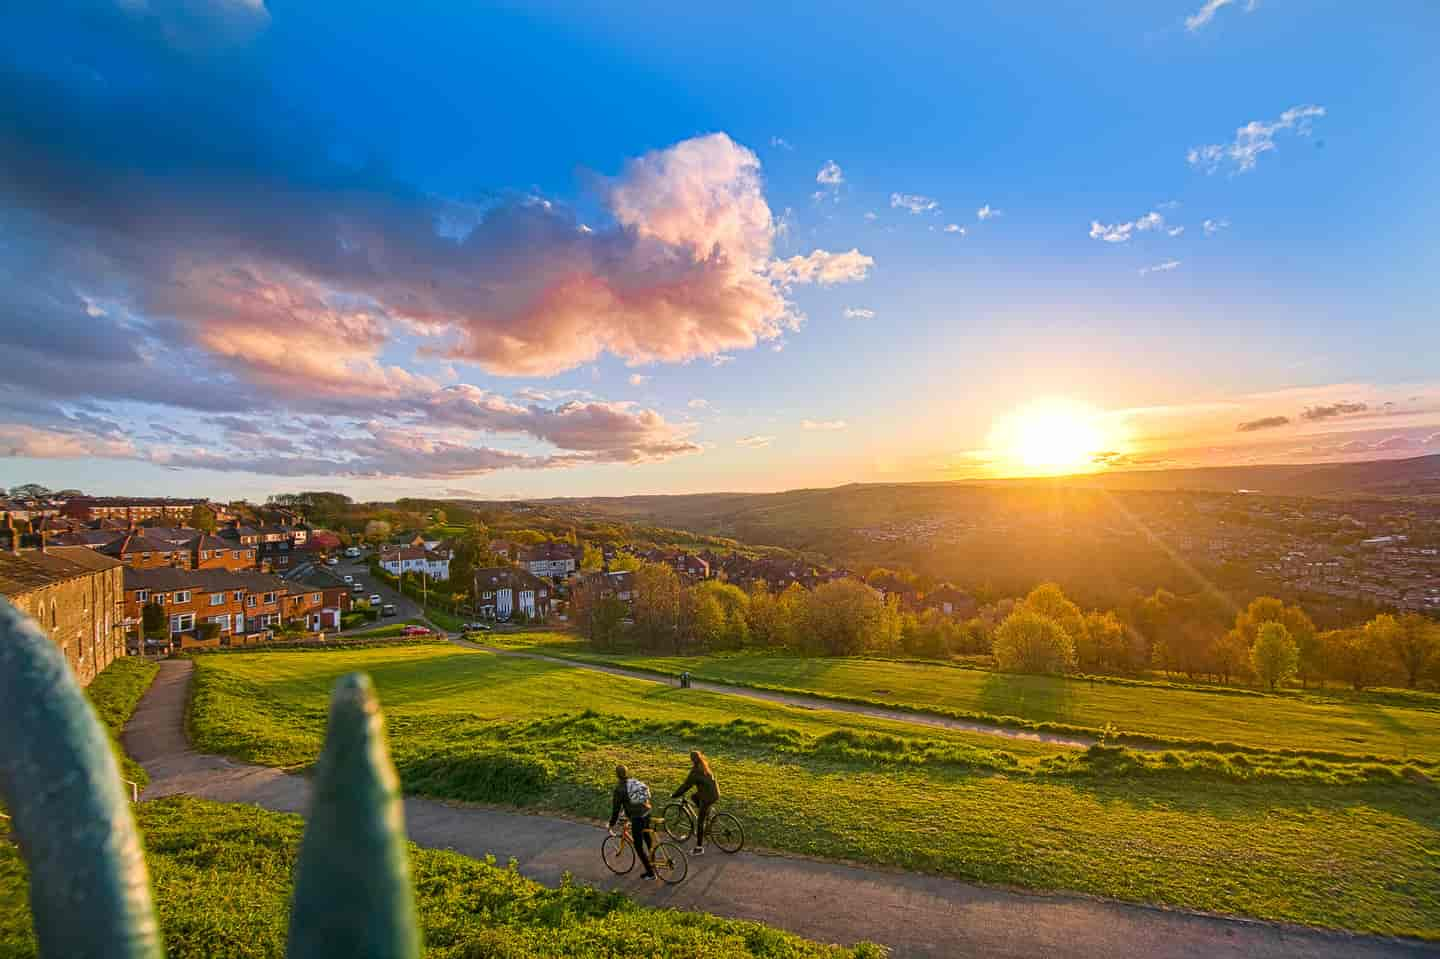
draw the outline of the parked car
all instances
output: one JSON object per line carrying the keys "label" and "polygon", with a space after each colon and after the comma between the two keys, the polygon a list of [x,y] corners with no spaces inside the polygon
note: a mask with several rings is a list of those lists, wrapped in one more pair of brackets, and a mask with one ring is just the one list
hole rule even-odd
{"label": "parked car", "polygon": [[382,608],[381,615],[385,617],[392,617],[397,615],[397,610],[395,604],[384,604]]}
{"label": "parked car", "polygon": [[462,631],[492,631],[492,625],[482,622],[469,622],[462,624]]}
{"label": "parked car", "polygon": [[351,584],[351,592],[354,594],[364,594],[364,585],[360,583],[356,582]]}
{"label": "parked car", "polygon": [[345,555],[352,558],[359,557],[361,554],[360,548],[352,546],[345,550]]}
{"label": "parked car", "polygon": [[431,631],[427,627],[416,625],[410,625],[403,628],[402,635],[410,636],[429,635]]}
{"label": "parked car", "polygon": [[353,575],[349,574],[345,574],[343,577],[343,581],[348,584],[353,583],[354,579]]}
{"label": "parked car", "polygon": [[369,597],[369,601],[373,607],[382,603],[382,598],[380,594],[376,593],[372,593]]}
{"label": "parked car", "polygon": [[338,565],[339,561],[338,557],[330,556],[325,561],[326,566],[334,566]]}

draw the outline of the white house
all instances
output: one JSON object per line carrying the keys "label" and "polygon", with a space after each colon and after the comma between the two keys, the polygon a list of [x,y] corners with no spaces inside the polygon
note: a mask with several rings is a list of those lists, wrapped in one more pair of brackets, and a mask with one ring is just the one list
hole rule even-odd
{"label": "white house", "polygon": [[550,588],[546,582],[522,569],[515,567],[491,567],[475,570],[473,592],[475,607],[482,617],[505,621],[518,613],[530,618],[544,618],[549,614]]}
{"label": "white house", "polygon": [[443,551],[429,551],[416,547],[384,547],[381,552],[380,565],[388,573],[399,576],[405,573],[422,573],[435,580],[448,580],[450,575],[450,553]]}
{"label": "white house", "polygon": [[567,578],[577,570],[578,550],[567,545],[555,543],[545,543],[521,550],[519,554],[519,564],[533,575],[545,577]]}

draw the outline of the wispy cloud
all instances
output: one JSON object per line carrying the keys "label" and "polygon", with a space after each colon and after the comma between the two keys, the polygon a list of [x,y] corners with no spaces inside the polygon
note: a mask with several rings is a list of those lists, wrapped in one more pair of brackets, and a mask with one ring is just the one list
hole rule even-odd
{"label": "wispy cloud", "polygon": [[936,211],[940,208],[938,202],[932,198],[921,195],[895,192],[891,194],[890,203],[891,207],[908,210],[911,214],[922,214]]}
{"label": "wispy cloud", "polygon": [[1309,406],[1301,414],[1302,418],[1310,422],[1325,420],[1341,416],[1357,414],[1368,411],[1369,405],[1363,402],[1341,402]]}
{"label": "wispy cloud", "polygon": [[1290,107],[1274,122],[1253,121],[1237,129],[1235,138],[1227,144],[1211,144],[1192,148],[1185,157],[1190,165],[1207,173],[1214,173],[1228,161],[1233,166],[1232,175],[1247,172],[1255,168],[1259,155],[1275,150],[1275,139],[1277,134],[1292,132],[1300,136],[1308,136],[1311,131],[1311,120],[1326,116],[1326,108],[1314,105]]}
{"label": "wispy cloud", "polygon": [[854,319],[867,320],[872,319],[877,315],[874,310],[866,308],[846,307],[843,311],[843,316],[847,319]]}
{"label": "wispy cloud", "polygon": [[1230,221],[1226,218],[1219,218],[1217,219],[1205,219],[1202,224],[1202,228],[1205,236],[1213,236],[1230,226]]}
{"label": "wispy cloud", "polygon": [[646,383],[650,378],[649,376],[643,375],[637,373],[629,375],[628,380],[629,384],[633,386],[640,386]]}
{"label": "wispy cloud", "polygon": [[[1186,29],[1191,32],[1198,31],[1212,21],[1220,9],[1236,4],[1240,0],[1205,0],[1203,6],[1195,13],[1186,17],[1185,21]],[[1252,12],[1256,6],[1256,0],[1247,0],[1245,7],[1245,13]]]}
{"label": "wispy cloud", "polygon": [[1174,259],[1170,259],[1154,265],[1141,268],[1138,272],[1142,276],[1158,272],[1167,272],[1172,271],[1181,265],[1181,261]]}
{"label": "wispy cloud", "polygon": [[838,199],[839,189],[846,181],[841,167],[831,159],[825,163],[817,173],[815,179],[820,188],[811,196],[818,201],[827,198]]}
{"label": "wispy cloud", "polygon": [[1281,427],[1287,425],[1291,422],[1289,417],[1281,415],[1273,415],[1259,418],[1239,423],[1236,427],[1237,432],[1252,432]]}
{"label": "wispy cloud", "polygon": [[873,222],[878,219],[878,214],[872,211],[868,211],[863,214],[863,219],[869,222]]}
{"label": "wispy cloud", "polygon": [[1166,231],[1170,237],[1177,237],[1183,234],[1186,228],[1182,225],[1169,228]]}
{"label": "wispy cloud", "polygon": [[836,431],[846,429],[848,425],[846,421],[840,420],[816,421],[807,419],[801,421],[801,426],[803,430],[812,431]]}
{"label": "wispy cloud", "polygon": [[1004,211],[993,208],[988,204],[986,204],[977,209],[976,213],[978,221],[984,221],[1004,215]]}
{"label": "wispy cloud", "polygon": [[768,435],[752,435],[735,440],[737,446],[755,449],[769,447],[776,437]]}
{"label": "wispy cloud", "polygon": [[708,400],[701,398],[693,398],[687,404],[688,408],[695,410],[700,410],[709,408],[709,404]]}
{"label": "wispy cloud", "polygon": [[1162,228],[1165,222],[1163,217],[1159,212],[1151,211],[1134,220],[1111,224],[1104,224],[1092,219],[1089,233],[1090,237],[1112,243],[1120,243],[1127,242],[1135,232],[1143,232]]}
{"label": "wispy cloud", "polygon": [[966,228],[957,224],[952,223],[946,225],[944,228],[944,232],[962,235],[962,236],[967,234]]}
{"label": "wispy cloud", "polygon": [[772,136],[769,141],[771,147],[790,151],[794,149],[793,145],[784,138],[777,136]]}
{"label": "wispy cloud", "polygon": [[815,283],[824,286],[864,279],[874,262],[873,258],[854,249],[848,252],[832,253],[821,249],[804,256],[798,255],[789,258],[772,261],[768,274],[783,287]]}

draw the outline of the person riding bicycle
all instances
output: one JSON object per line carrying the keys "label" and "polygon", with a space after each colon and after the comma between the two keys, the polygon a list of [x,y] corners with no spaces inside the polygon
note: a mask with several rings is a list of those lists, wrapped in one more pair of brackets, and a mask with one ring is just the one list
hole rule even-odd
{"label": "person riding bicycle", "polygon": [[695,803],[697,807],[697,829],[696,844],[692,854],[699,855],[704,853],[705,828],[709,811],[720,795],[717,781],[705,755],[700,750],[693,750],[690,754],[692,769],[683,784],[672,794],[672,798],[679,798],[691,789],[695,788]]}
{"label": "person riding bicycle", "polygon": [[649,854],[651,805],[649,787],[642,781],[631,778],[625,765],[619,765],[615,768],[617,784],[612,794],[612,811],[608,828],[612,835],[622,809],[630,822],[632,840],[644,870],[640,878],[650,880],[657,879]]}

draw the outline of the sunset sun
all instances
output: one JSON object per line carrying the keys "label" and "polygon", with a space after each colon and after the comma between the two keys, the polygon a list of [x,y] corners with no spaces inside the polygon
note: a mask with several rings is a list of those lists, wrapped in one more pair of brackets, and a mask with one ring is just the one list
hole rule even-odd
{"label": "sunset sun", "polygon": [[1097,467],[1097,454],[1114,450],[1119,438],[1107,427],[1098,411],[1082,403],[1061,399],[1047,399],[1033,402],[998,420],[991,434],[991,446],[1005,471],[1033,475],[1055,475],[1087,471]]}

